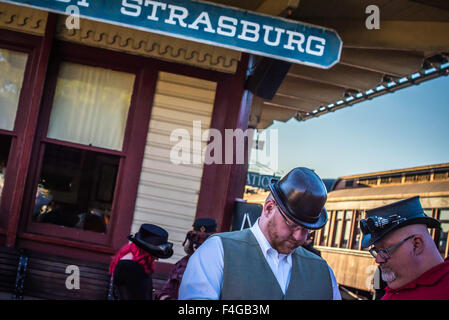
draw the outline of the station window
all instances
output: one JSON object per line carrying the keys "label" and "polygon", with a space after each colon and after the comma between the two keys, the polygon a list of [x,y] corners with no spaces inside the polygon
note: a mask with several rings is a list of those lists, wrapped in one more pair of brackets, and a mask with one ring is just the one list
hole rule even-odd
{"label": "station window", "polygon": [[109,222],[112,208],[112,203],[120,157],[101,153],[53,144],[47,144],[41,171],[33,216],[35,222],[47,223],[104,233]]}
{"label": "station window", "polygon": [[0,202],[1,202],[5,181],[9,155],[10,155],[12,140],[14,136],[14,129],[22,86],[28,55],[24,53],[0,48]]}
{"label": "station window", "polygon": [[18,107],[19,101],[28,55],[23,53],[0,48],[0,125],[0,130],[13,131]]}
{"label": "station window", "polygon": [[42,160],[38,170],[37,188],[32,217],[33,222],[52,224],[102,233],[106,233],[111,216],[117,177],[121,160],[124,155],[122,150],[133,88],[135,75],[107,69],[66,62],[62,62],[59,69],[46,137],[42,140],[41,153]]}

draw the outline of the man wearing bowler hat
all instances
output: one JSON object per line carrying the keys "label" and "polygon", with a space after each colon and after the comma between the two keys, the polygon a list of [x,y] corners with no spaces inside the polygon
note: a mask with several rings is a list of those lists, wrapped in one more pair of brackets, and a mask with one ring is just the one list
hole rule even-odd
{"label": "man wearing bowler hat", "polygon": [[295,168],[280,180],[270,182],[270,193],[265,202],[261,216],[251,228],[238,231],[222,233],[211,236],[191,257],[184,274],[179,293],[179,299],[266,300],[288,299],[292,300],[311,299],[342,299],[332,271],[323,259],[300,246],[306,241],[309,231],[322,228],[327,221],[327,213],[324,207],[327,197],[326,187],[322,181],[312,170],[305,168]]}
{"label": "man wearing bowler hat", "polygon": [[425,215],[418,196],[416,196],[373,209],[366,212],[366,219],[361,219],[360,226],[363,233],[362,248],[371,247],[369,251],[376,260],[382,272],[382,278],[388,285],[385,289],[385,294],[381,300],[449,300],[449,261],[444,262],[427,228],[439,228],[440,222]]}

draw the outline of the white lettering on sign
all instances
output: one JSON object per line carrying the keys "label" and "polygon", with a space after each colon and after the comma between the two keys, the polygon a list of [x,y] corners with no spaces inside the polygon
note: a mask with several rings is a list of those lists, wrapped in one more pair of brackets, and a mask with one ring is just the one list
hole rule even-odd
{"label": "white lettering on sign", "polygon": [[243,26],[241,34],[237,36],[239,37],[237,38],[248,41],[257,42],[259,39],[259,35],[260,25],[256,23],[244,20],[242,20],[240,21]]}
{"label": "white lettering on sign", "polygon": [[238,23],[237,19],[225,16],[220,16],[218,22],[217,34],[226,36],[230,37],[234,37],[236,33],[236,27]]}
{"label": "white lettering on sign", "polygon": [[152,6],[151,16],[150,14],[149,16],[148,14],[147,19],[155,21],[157,21],[160,19],[155,15],[157,15],[157,11],[160,7],[161,10],[165,10],[166,9],[166,5],[165,3],[155,2],[157,1],[146,0],[144,4],[146,6]]}
{"label": "white lettering on sign", "polygon": [[[209,33],[215,33],[220,36],[233,37],[253,43],[258,42],[262,37],[263,43],[271,47],[281,47],[284,49],[300,52],[315,56],[323,56],[326,44],[326,39],[316,35],[306,35],[300,32],[289,30],[274,26],[266,25],[262,25],[254,21],[242,20],[227,16],[220,16],[214,21],[207,11],[203,11],[195,16],[191,16],[188,9],[178,5],[174,5],[152,0],[122,0],[122,5],[120,12],[125,15],[132,17],[139,17],[142,13],[144,7],[147,11],[147,19],[151,21],[159,21],[162,14],[165,14],[163,22],[170,25],[178,25],[182,27]],[[72,0],[56,0],[63,2],[69,2]],[[80,1],[87,4],[86,0]]]}
{"label": "white lettering on sign", "polygon": [[170,12],[169,18],[165,20],[165,23],[176,25],[176,23],[175,19],[178,20],[179,25],[182,27],[187,27],[187,25],[184,21],[184,19],[188,17],[189,13],[187,9],[186,8],[174,5],[168,5]]}
{"label": "white lettering on sign", "polygon": [[[324,51],[325,39],[321,38],[312,35],[308,37],[306,47],[306,53],[318,56],[322,56]],[[316,44],[314,48],[318,49],[317,50],[313,50],[312,47],[312,41],[319,43],[320,44]]]}
{"label": "white lettering on sign", "polygon": [[[121,13],[125,15],[134,16],[132,17],[137,17],[141,14],[141,10],[142,0],[123,0],[122,2]],[[137,4],[133,4],[128,2],[137,2]],[[131,9],[131,11],[128,10]]]}
{"label": "white lettering on sign", "polygon": [[198,24],[202,24],[205,25],[206,29],[205,27],[204,32],[215,33],[215,31],[212,27],[211,22],[209,16],[207,12],[203,11],[192,24],[189,25],[189,28],[196,30],[198,30],[199,29]]}
{"label": "white lettering on sign", "polygon": [[[274,28],[270,26],[263,25],[263,29],[265,30],[264,39],[264,43],[271,46],[278,46],[280,42],[281,34],[285,32],[285,30],[280,28]],[[270,41],[269,38],[270,31],[272,30],[274,29],[276,33],[276,37],[274,42]]]}

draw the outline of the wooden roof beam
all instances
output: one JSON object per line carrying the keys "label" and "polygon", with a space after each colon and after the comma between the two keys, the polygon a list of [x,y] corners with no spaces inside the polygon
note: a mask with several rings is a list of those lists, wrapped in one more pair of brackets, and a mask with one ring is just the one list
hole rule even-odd
{"label": "wooden roof beam", "polygon": [[351,48],[377,49],[388,50],[398,50],[422,52],[426,55],[431,55],[440,52],[449,52],[449,22],[431,21],[402,21],[380,20],[380,29],[367,30],[364,20],[320,19],[314,19],[306,21],[310,23],[335,29],[342,39],[345,48]]}
{"label": "wooden roof beam", "polygon": [[298,112],[294,110],[280,108],[278,107],[264,104],[264,106],[262,112],[260,121],[257,127],[259,129],[264,129],[273,123],[274,120],[279,121],[285,122],[296,116]]}
{"label": "wooden roof beam", "polygon": [[344,95],[345,89],[340,87],[306,80],[287,76],[279,88],[277,92],[278,93],[302,99],[316,100],[318,98],[323,101],[335,101],[341,99]]}
{"label": "wooden roof beam", "polygon": [[345,88],[354,89],[360,91],[366,91],[378,85],[382,80],[384,73],[382,72],[377,72],[366,70],[343,64],[338,64],[327,70],[323,69],[314,68],[297,64],[293,64],[289,71],[288,76],[314,81],[326,84],[335,85]]}
{"label": "wooden roof beam", "polygon": [[256,12],[267,14],[275,16],[284,16],[287,10],[290,9],[295,9],[299,6],[300,0],[265,0],[256,10]]}
{"label": "wooden roof beam", "polygon": [[301,98],[292,96],[285,95],[277,93],[274,98],[270,101],[272,104],[281,105],[291,108],[295,108],[296,110],[306,112],[310,112],[314,110],[321,105],[327,105],[335,101],[329,100],[326,101],[322,99],[321,100]]}
{"label": "wooden roof beam", "polygon": [[386,74],[398,77],[408,76],[409,75],[420,70],[425,56],[415,53],[399,51],[368,49],[352,48],[344,48],[341,55],[340,64],[368,70],[374,72]]}

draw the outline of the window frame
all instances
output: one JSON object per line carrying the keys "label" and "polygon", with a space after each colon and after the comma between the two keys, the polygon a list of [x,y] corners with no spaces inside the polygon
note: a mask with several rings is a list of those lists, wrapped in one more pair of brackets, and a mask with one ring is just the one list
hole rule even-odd
{"label": "window frame", "polygon": [[[150,68],[143,63],[142,58],[112,51],[59,41],[57,41],[53,46],[46,78],[45,85],[31,158],[31,162],[24,195],[19,236],[26,239],[35,240],[37,235],[49,242],[61,244],[65,241],[86,243],[92,246],[108,247],[112,249],[120,246],[128,233],[132,220],[135,201],[146,136],[135,139],[141,132],[147,132],[150,118],[158,71]],[[97,152],[120,157],[111,213],[111,218],[106,234],[32,221],[32,213],[35,201],[37,186],[41,171],[45,147],[48,143],[79,149]],[[135,78],[124,136],[122,151],[93,147],[46,137],[51,113],[58,75],[59,68],[62,62],[70,62],[135,74]],[[128,186],[135,186],[135,192],[120,192],[126,190],[125,179]],[[128,175],[134,177],[129,180]],[[139,149],[137,153],[135,148]]]}
{"label": "window frame", "polygon": [[18,173],[18,161],[20,144],[25,138],[26,125],[27,127],[26,116],[29,111],[28,105],[31,98],[27,94],[33,81],[34,71],[38,58],[38,49],[41,42],[41,38],[37,36],[25,34],[13,31],[0,29],[0,48],[27,54],[27,61],[25,67],[21,91],[19,98],[13,130],[8,130],[0,129],[0,134],[11,137],[11,144],[8,157],[8,169],[4,179],[4,185],[0,202],[0,234],[6,235],[10,218],[10,213],[13,202],[12,198]]}

